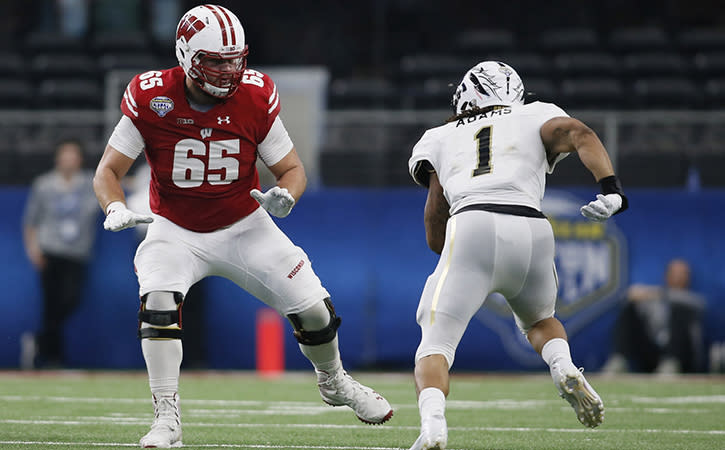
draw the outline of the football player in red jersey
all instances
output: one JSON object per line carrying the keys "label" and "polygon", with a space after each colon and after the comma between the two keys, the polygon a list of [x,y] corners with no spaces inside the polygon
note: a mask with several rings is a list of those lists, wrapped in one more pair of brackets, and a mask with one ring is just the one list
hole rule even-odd
{"label": "football player in red jersey", "polygon": [[[145,240],[138,247],[134,261],[140,288],[139,333],[156,415],[149,433],[140,439],[141,447],[174,447],[182,445],[178,387],[182,350],[182,306],[188,288],[204,277],[215,275],[229,279],[276,310],[291,322],[302,353],[314,364],[323,401],[334,406],[348,405],[364,423],[381,424],[394,414],[388,402],[376,392],[352,379],[342,368],[336,336],[340,321],[304,250],[294,245],[269,216],[286,217],[307,187],[304,168],[279,116],[280,106],[278,90],[268,75],[246,68],[248,51],[242,26],[237,17],[226,8],[209,4],[194,7],[180,19],[176,35],[176,53],[181,67],[138,74],[129,84],[120,103],[123,114],[112,135],[95,173],[94,188],[100,204],[107,216],[103,227],[114,232],[143,223],[150,223]],[[150,204],[153,215],[138,214],[127,208],[120,180],[143,151],[151,168]],[[262,193],[255,164],[258,155],[276,177],[277,185]]]}

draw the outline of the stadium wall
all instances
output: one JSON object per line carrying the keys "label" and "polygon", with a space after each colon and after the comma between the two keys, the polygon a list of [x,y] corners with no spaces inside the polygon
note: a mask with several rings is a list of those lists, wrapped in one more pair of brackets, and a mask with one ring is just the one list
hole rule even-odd
{"label": "stadium wall", "polygon": [[[314,268],[328,289],[343,321],[340,332],[343,361],[349,369],[385,368],[410,371],[420,331],[414,319],[418,297],[438,258],[426,247],[422,219],[425,191],[418,189],[325,189],[308,192],[291,215],[276,222],[310,256]],[[587,262],[601,275],[597,285],[582,279],[587,273],[564,276],[562,289],[579,293],[559,310],[570,332],[574,359],[594,371],[603,363],[609,349],[609,337],[622,291],[629,282],[660,283],[665,262],[673,257],[683,257],[692,264],[694,288],[708,299],[705,342],[725,341],[725,241],[722,230],[725,219],[725,190],[629,190],[631,210],[616,217],[601,239],[589,228],[583,229],[577,219],[555,219],[559,259],[575,244],[573,255],[590,255]],[[138,297],[132,262],[137,241],[133,231],[103,232],[99,218],[99,234],[81,308],[72,316],[65,330],[65,348],[72,366],[92,368],[143,368],[143,360],[136,336]],[[0,298],[0,367],[18,367],[21,333],[39,328],[41,302],[38,278],[23,251],[20,220],[28,192],[26,187],[0,187],[0,205],[4,205],[0,223],[0,250],[4,260],[0,280],[4,293]],[[205,286],[206,351],[211,369],[253,369],[255,362],[255,314],[262,304],[224,279],[212,278]],[[496,312],[497,307],[478,315],[462,340],[454,368],[461,370],[531,370],[545,367],[513,328],[513,321]],[[308,369],[310,364],[300,355],[289,325],[285,323],[285,360],[288,369]],[[557,192],[575,205],[589,200],[593,191],[581,188]],[[572,261],[558,259],[560,277]],[[496,307],[496,298],[487,303]]]}

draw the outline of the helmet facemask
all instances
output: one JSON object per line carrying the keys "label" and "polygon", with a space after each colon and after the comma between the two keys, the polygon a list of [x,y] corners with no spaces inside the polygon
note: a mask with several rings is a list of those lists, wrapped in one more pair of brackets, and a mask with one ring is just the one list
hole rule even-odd
{"label": "helmet facemask", "polygon": [[[246,67],[248,50],[246,45],[242,51],[221,53],[201,50],[194,55],[189,73],[190,77],[204,92],[212,96],[220,98],[224,98],[232,96],[236,91],[242,79],[244,71]],[[219,69],[222,65],[231,66],[231,69]]]}

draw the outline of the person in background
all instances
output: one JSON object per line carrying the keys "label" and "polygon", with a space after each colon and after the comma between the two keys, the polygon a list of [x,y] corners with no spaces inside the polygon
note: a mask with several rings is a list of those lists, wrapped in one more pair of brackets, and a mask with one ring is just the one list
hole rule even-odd
{"label": "person in background", "polygon": [[[242,24],[233,12],[219,5],[203,4],[190,9],[179,21],[175,37],[178,67],[164,70],[151,70],[133,77],[120,101],[123,115],[111,135],[95,174],[94,187],[98,201],[106,216],[103,228],[114,232],[149,222],[146,237],[137,249],[134,264],[140,288],[139,337],[147,368],[155,415],[149,432],[139,440],[143,448],[165,448],[183,445],[179,391],[180,368],[183,357],[183,303],[190,286],[209,276],[224,276],[290,320],[301,351],[314,367],[321,399],[332,406],[349,406],[361,421],[371,424],[385,423],[394,413],[388,401],[370,388],[357,382],[344,370],[339,351],[337,330],[341,323],[328,293],[312,268],[309,257],[280,230],[270,216],[287,217],[302,196],[307,183],[304,167],[279,115],[281,108],[278,88],[267,74],[246,68],[248,49]],[[153,214],[142,214],[128,209],[121,181],[142,152],[151,167],[150,204]],[[262,193],[255,164],[258,156],[275,176],[277,185]],[[211,345],[250,345],[243,342],[216,342]],[[239,317],[240,327],[249,318]]]}
{"label": "person in background", "polygon": [[637,284],[630,286],[626,294],[626,301],[617,319],[613,332],[613,351],[601,370],[604,374],[623,373],[628,371],[665,374],[698,372],[703,369],[704,348],[703,343],[702,319],[706,303],[703,297],[691,290],[691,271],[689,263],[683,259],[675,258],[668,262],[664,275],[664,284],[660,286]]}
{"label": "person in background", "polygon": [[438,265],[425,284],[416,316],[423,335],[415,356],[415,382],[422,430],[410,450],[442,450],[447,446],[448,430],[445,415],[446,398],[449,392],[449,374],[458,344],[471,319],[491,293],[498,292],[506,298],[518,327],[549,367],[554,384],[559,393],[573,408],[579,421],[592,429],[603,422],[604,403],[572,360],[565,328],[555,316],[557,280],[554,262],[555,242],[551,225],[541,211],[547,173],[552,173],[557,162],[570,153],[575,151],[603,190],[597,198],[581,208],[581,214],[592,220],[603,221],[627,208],[628,203],[605,148],[592,130],[554,104],[539,102],[524,104],[524,84],[512,67],[500,61],[483,61],[467,71],[452,97],[454,115],[442,125],[426,131],[413,149],[408,169],[415,182],[429,189],[423,215],[428,246],[440,256]]}
{"label": "person in background", "polygon": [[[38,177],[33,183],[23,216],[23,237],[27,256],[40,275],[43,295],[43,309],[42,324],[36,339],[26,333],[23,340],[35,340],[37,344],[37,355],[32,355],[33,350],[23,352],[21,365],[28,369],[32,366],[47,367],[59,367],[65,364],[63,352],[63,326],[66,320],[80,304],[88,262],[92,255],[99,215],[92,184],[93,172],[82,169],[83,157],[81,143],[76,140],[65,140],[58,144],[55,154],[55,166],[53,170]],[[26,342],[23,347],[35,349],[35,344]]]}

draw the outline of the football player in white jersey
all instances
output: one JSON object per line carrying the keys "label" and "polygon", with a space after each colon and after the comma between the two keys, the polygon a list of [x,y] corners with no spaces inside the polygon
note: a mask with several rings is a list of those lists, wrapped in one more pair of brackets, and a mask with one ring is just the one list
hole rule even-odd
{"label": "football player in white jersey", "polygon": [[627,208],[627,201],[604,146],[591,129],[553,104],[538,102],[524,104],[524,85],[515,70],[503,62],[484,61],[470,69],[459,84],[452,99],[455,114],[444,125],[427,130],[414,148],[409,163],[410,174],[417,183],[429,189],[424,214],[427,243],[432,250],[441,255],[438,265],[426,282],[417,311],[417,321],[423,333],[415,358],[415,381],[421,420],[421,434],[410,450],[445,449],[447,442],[445,399],[449,391],[449,371],[454,361],[455,351],[470,320],[490,293],[498,292],[507,299],[519,328],[547,364],[560,395],[571,404],[580,422],[591,428],[602,423],[604,412],[602,400],[572,361],[564,327],[554,315],[557,290],[552,227],[540,209],[547,173],[551,173],[559,160],[575,150],[601,186],[602,193],[593,201],[581,208],[581,213],[591,220],[602,221]]}

